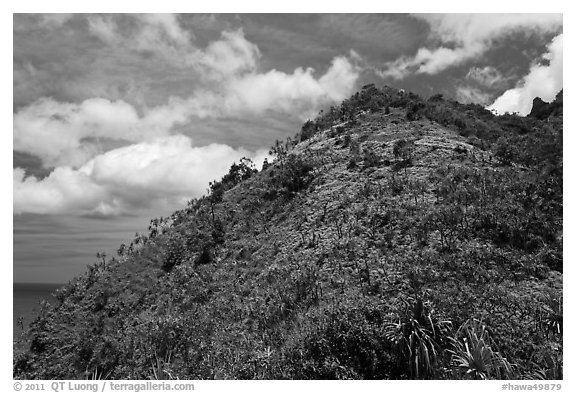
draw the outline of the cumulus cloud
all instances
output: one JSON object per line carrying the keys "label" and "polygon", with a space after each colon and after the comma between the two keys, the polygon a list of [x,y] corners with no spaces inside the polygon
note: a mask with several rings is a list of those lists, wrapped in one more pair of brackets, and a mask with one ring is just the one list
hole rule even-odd
{"label": "cumulus cloud", "polygon": [[488,103],[491,98],[491,95],[477,88],[470,86],[458,86],[456,90],[456,97],[459,102],[464,103],[472,103],[484,105]]}
{"label": "cumulus cloud", "polygon": [[77,169],[66,166],[57,168],[46,178],[39,180],[34,177],[24,177],[24,171],[17,167],[13,171],[14,212],[18,214],[26,212],[44,214],[69,213],[84,214],[115,215],[160,205],[176,207],[188,199],[199,196],[205,192],[209,181],[221,178],[228,170],[233,161],[237,162],[243,157],[250,157],[259,165],[266,155],[266,151],[251,152],[241,148],[235,149],[223,144],[214,144],[198,147],[193,145],[191,139],[183,135],[162,137],[112,150],[95,157]]}
{"label": "cumulus cloud", "polygon": [[437,74],[451,67],[460,65],[485,53],[493,44],[494,40],[514,32],[556,32],[562,28],[562,14],[434,14],[430,15],[418,14],[413,16],[426,22],[430,26],[429,47],[419,48],[416,54],[412,56],[403,56],[393,61],[386,63],[380,73],[381,77],[391,77],[397,79],[401,79],[411,74]]}
{"label": "cumulus cloud", "polygon": [[491,66],[475,67],[470,68],[462,83],[456,86],[456,98],[459,102],[466,103],[473,103],[482,105],[486,105],[493,101],[494,97],[494,91],[500,87],[507,84],[511,78],[510,76],[505,76],[497,69]]}
{"label": "cumulus cloud", "polygon": [[498,97],[489,108],[501,114],[507,112],[516,112],[521,115],[525,115],[529,113],[532,106],[532,102],[535,97],[539,97],[548,102],[552,101],[557,93],[563,88],[563,33],[554,38],[548,46],[548,52],[543,56],[544,64],[536,64],[531,67],[528,75],[521,79],[516,87],[508,90]]}
{"label": "cumulus cloud", "polygon": [[267,113],[283,113],[304,120],[318,112],[321,106],[340,101],[351,94],[361,71],[358,56],[352,52],[347,56],[336,56],[325,71],[319,73],[311,68],[298,67],[292,72],[260,70],[261,54],[257,46],[246,39],[242,30],[224,31],[219,38],[201,48],[196,45],[192,34],[181,27],[177,17],[170,15],[101,15],[87,17],[89,32],[115,53],[134,50],[155,53],[158,59],[172,61],[190,75],[188,93],[166,99],[162,105],[150,106],[103,98],[90,98],[77,103],[61,102],[51,98],[42,98],[19,108],[14,115],[14,150],[31,154],[42,159],[43,164],[57,168],[45,178],[26,177],[24,169],[14,168],[14,211],[47,214],[65,213],[113,215],[159,203],[170,204],[205,193],[208,181],[220,178],[234,161],[244,156],[254,157],[261,162],[265,151],[253,152],[220,144],[193,146],[190,139],[182,133],[194,135],[196,119],[212,118],[217,119],[246,118]]}
{"label": "cumulus cloud", "polygon": [[248,72],[255,72],[257,68],[258,62],[261,58],[261,54],[257,46],[246,39],[241,29],[234,31],[223,31],[220,40],[211,42],[204,50],[197,50],[187,56],[187,64],[198,67],[202,67],[202,71],[209,77],[219,79],[224,78],[224,79]]}
{"label": "cumulus cloud", "polygon": [[179,44],[184,45],[188,44],[190,40],[190,34],[187,30],[182,29],[175,14],[165,13],[160,14],[136,14],[135,16],[149,25],[157,27],[173,41]]}
{"label": "cumulus cloud", "polygon": [[76,171],[68,167],[56,168],[48,177],[38,181],[35,177],[24,177],[24,170],[20,168],[13,168],[13,194],[14,200],[13,211],[17,214],[26,212],[37,213],[50,213],[69,212],[85,210],[98,205],[105,195],[105,190],[92,182],[85,173]]}
{"label": "cumulus cloud", "polygon": [[76,165],[84,163],[83,157],[89,158],[94,147],[82,142],[87,138],[105,137],[114,139],[130,141],[139,141],[166,134],[171,127],[184,119],[179,111],[172,107],[168,109],[164,106],[157,107],[141,117],[131,105],[121,101],[111,101],[99,98],[89,99],[79,104],[56,102],[48,97],[23,108],[14,115],[14,149],[36,155],[49,165],[53,166],[65,164]]}
{"label": "cumulus cloud", "polygon": [[182,68],[190,68],[201,73],[202,78],[220,79],[246,72],[255,71],[261,55],[257,46],[246,39],[242,30],[222,31],[220,39],[210,42],[204,49],[195,44],[193,33],[180,27],[177,16],[173,14],[130,14],[112,15],[97,15],[88,17],[89,32],[111,47],[125,51],[133,51],[153,54],[174,66]]}
{"label": "cumulus cloud", "polygon": [[218,118],[251,114],[261,114],[268,111],[289,113],[304,119],[316,113],[321,105],[339,101],[351,94],[359,74],[359,69],[344,57],[336,57],[324,75],[316,78],[313,69],[298,68],[290,74],[274,70],[265,73],[249,72],[229,78],[226,83],[214,86],[212,90],[198,88],[189,98],[173,98],[166,104],[148,109],[140,113],[131,105],[121,100],[115,101],[99,98],[88,99],[78,104],[57,102],[51,99],[41,99],[19,110],[14,116],[14,149],[35,155],[51,166],[79,166],[99,152],[93,138],[107,138],[130,142],[141,142],[155,137],[169,135],[175,126],[188,123],[194,118]]}
{"label": "cumulus cloud", "polygon": [[93,35],[97,37],[103,41],[108,43],[119,44],[120,42],[117,30],[116,25],[111,19],[98,16],[95,16],[88,18],[88,22],[89,30]]}
{"label": "cumulus cloud", "polygon": [[497,69],[491,66],[486,66],[482,68],[478,67],[474,67],[469,70],[466,76],[466,79],[486,87],[496,87],[500,85],[508,79],[503,76]]}
{"label": "cumulus cloud", "polygon": [[[167,114],[171,112],[184,117],[196,116],[200,117],[236,115],[240,113],[260,113],[267,110],[284,111],[301,118],[319,110],[319,106],[343,99],[351,93],[360,72],[358,55],[352,52],[347,56],[336,56],[324,75],[319,75],[311,68],[296,68],[292,73],[274,70],[264,71],[260,70],[261,53],[257,45],[247,40],[242,29],[223,31],[220,37],[210,42],[203,49],[197,45],[191,32],[181,26],[177,16],[171,14],[117,15],[86,15],[89,33],[97,37],[106,45],[103,52],[115,58],[127,59],[127,53],[135,51],[156,54],[155,60],[160,68],[168,63],[172,66],[162,70],[162,73],[185,73],[186,86],[178,86],[178,96],[171,98],[161,112]],[[26,63],[15,71],[15,86],[19,92],[28,91],[31,95],[38,94],[33,87],[38,85],[34,75],[37,71],[32,64]],[[129,103],[116,100],[124,95],[115,91],[108,106],[125,107],[130,104],[139,106],[140,117],[149,116],[146,102],[133,97]],[[19,104],[20,117],[41,111],[49,105],[41,100],[26,108]],[[66,103],[57,104],[51,101],[50,106],[55,107],[50,114],[53,119],[63,117],[71,110]],[[89,90],[106,97],[111,94],[104,89],[97,90],[91,85]],[[89,99],[84,103],[72,105],[81,106],[90,104]],[[68,90],[75,85],[67,82]],[[49,91],[54,90],[54,86],[48,86]],[[61,143],[70,142],[67,137]],[[305,108],[307,113],[302,113],[301,108]],[[142,83],[156,83],[149,80]],[[145,87],[141,87],[139,91],[145,91]],[[297,99],[303,102],[297,105]]]}
{"label": "cumulus cloud", "polygon": [[304,69],[298,68],[291,74],[273,70],[263,74],[251,73],[231,81],[228,87],[224,101],[225,109],[230,112],[239,112],[248,110],[257,113],[261,113],[267,110],[278,110],[299,115],[303,119],[309,117],[317,112],[319,106],[327,103],[340,101],[351,94],[359,73],[357,67],[344,57],[336,57],[327,72],[318,79],[314,78],[314,70],[310,68]]}
{"label": "cumulus cloud", "polygon": [[[302,76],[310,79],[314,70],[297,68],[292,75],[273,70],[265,74],[259,72],[259,63],[262,55],[257,45],[247,40],[242,29],[223,31],[219,39],[211,42],[204,48],[198,47],[192,40],[192,34],[180,27],[176,16],[169,14],[123,15],[122,18],[127,18],[129,28],[124,27],[117,15],[93,16],[89,18],[90,32],[111,46],[120,46],[127,50],[147,50],[158,53],[197,74],[199,83],[204,83],[203,87],[214,91],[214,83],[221,84],[236,83],[246,85],[242,78],[255,82],[268,79],[275,82],[281,79],[288,81],[293,80],[296,85],[301,86]],[[353,66],[347,57],[335,57],[327,73],[318,82],[328,97],[344,97],[358,77],[358,65]],[[350,59],[357,62],[359,56],[351,50]]]}

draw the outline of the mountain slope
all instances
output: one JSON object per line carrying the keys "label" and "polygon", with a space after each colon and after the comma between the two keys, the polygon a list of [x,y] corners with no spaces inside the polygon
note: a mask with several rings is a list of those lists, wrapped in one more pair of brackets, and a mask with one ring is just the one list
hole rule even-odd
{"label": "mountain slope", "polygon": [[[211,184],[211,193],[169,217],[151,221],[148,235],[137,235],[132,244],[120,247],[118,259],[101,262],[57,292],[58,305],[46,304],[27,334],[29,350],[15,356],[14,376],[18,378],[67,379],[97,377],[119,379],[173,378],[187,379],[224,378],[312,379],[339,378],[562,378],[562,110],[541,119],[509,115],[497,117],[477,105],[461,105],[436,96],[426,100],[411,93],[369,85],[349,99],[305,124],[296,139],[278,143],[270,150],[277,158],[258,173],[247,159],[234,165],[224,178]],[[465,350],[465,341],[486,354],[483,369],[474,368],[474,355]]]}

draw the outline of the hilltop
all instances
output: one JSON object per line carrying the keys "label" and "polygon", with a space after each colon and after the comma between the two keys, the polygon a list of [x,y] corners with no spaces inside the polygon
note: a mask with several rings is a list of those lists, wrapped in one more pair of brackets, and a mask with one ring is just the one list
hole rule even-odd
{"label": "hilltop", "polygon": [[226,176],[210,184],[210,193],[170,216],[152,220],[147,234],[138,234],[130,245],[121,245],[114,260],[103,259],[57,292],[55,304],[46,303],[26,334],[29,349],[14,356],[14,378],[43,379],[109,378],[114,379],[255,379],[419,379],[507,378],[520,379],[562,379],[562,97],[528,117],[512,115],[497,116],[478,105],[463,105],[437,95],[426,99],[402,90],[368,85],[340,105],[320,113],[316,119],[306,122],[295,138],[277,142],[270,151],[276,158],[259,172],[248,159],[233,165]]}

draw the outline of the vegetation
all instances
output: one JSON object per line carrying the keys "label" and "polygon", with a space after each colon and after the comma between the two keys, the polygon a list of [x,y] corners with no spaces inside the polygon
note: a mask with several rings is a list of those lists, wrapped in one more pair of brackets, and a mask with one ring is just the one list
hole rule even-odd
{"label": "vegetation", "polygon": [[26,335],[26,350],[14,356],[14,377],[33,379],[113,378],[124,379],[561,379],[563,345],[562,274],[562,102],[554,102],[547,118],[540,109],[538,116],[496,116],[478,105],[463,105],[436,95],[427,100],[405,91],[371,85],[306,123],[296,138],[278,142],[270,150],[275,159],[258,172],[248,159],[233,165],[223,179],[210,183],[209,193],[166,218],[152,219],[148,234],[138,234],[109,261],[101,254],[97,263],[57,292],[55,304],[45,303]]}

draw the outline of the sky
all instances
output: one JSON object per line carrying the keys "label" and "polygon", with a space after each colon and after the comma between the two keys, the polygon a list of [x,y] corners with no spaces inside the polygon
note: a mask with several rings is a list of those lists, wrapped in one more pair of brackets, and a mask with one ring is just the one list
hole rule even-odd
{"label": "sky", "polygon": [[563,87],[563,18],[561,14],[72,14],[14,14],[13,19],[13,235],[14,282],[66,282],[96,260],[96,252],[105,251],[110,255],[123,242],[129,242],[136,232],[144,232],[151,218],[169,214],[205,192],[209,182],[224,175],[232,163],[249,156],[259,167],[274,141],[296,135],[304,121],[351,95],[367,83],[403,88],[426,97],[438,93],[461,102],[474,102],[499,112],[529,113],[534,96],[550,102]]}

